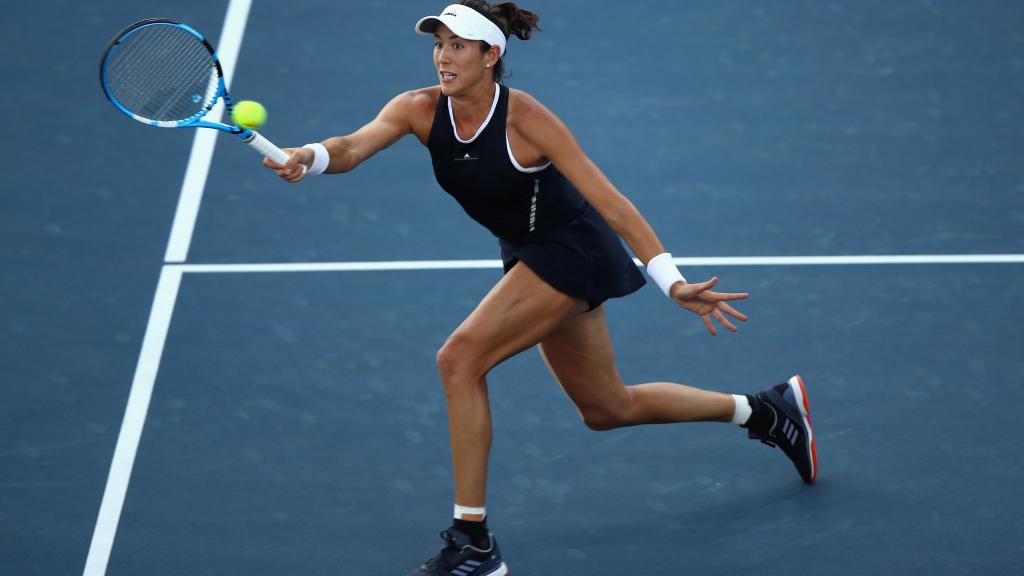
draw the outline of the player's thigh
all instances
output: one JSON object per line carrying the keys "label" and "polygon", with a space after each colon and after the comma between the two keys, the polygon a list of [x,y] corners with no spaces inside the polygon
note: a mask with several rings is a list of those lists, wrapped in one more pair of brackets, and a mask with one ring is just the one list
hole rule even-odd
{"label": "player's thigh", "polygon": [[586,304],[554,289],[521,261],[515,265],[488,293],[473,311],[452,334],[439,353],[438,364],[476,365],[469,367],[478,371],[486,371],[508,358],[535,345],[553,332],[568,319],[578,316],[586,309]]}
{"label": "player's thigh", "polygon": [[566,393],[586,418],[588,411],[600,411],[623,405],[628,402],[628,391],[624,385],[616,367],[614,352],[602,306],[590,312],[568,319],[540,343],[540,351],[551,372]]}

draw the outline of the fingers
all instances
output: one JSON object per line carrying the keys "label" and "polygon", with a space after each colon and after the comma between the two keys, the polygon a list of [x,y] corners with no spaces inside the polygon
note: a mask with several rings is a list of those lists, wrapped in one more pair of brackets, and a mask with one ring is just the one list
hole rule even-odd
{"label": "fingers", "polygon": [[708,315],[702,315],[701,317],[710,335],[715,336],[718,334],[715,328]]}
{"label": "fingers", "polygon": [[731,306],[727,302],[735,300],[742,300],[749,297],[749,293],[721,293],[710,291],[718,282],[718,277],[713,277],[706,282],[692,284],[686,284],[674,292],[674,298],[680,306],[698,314],[704,323],[707,331],[713,336],[718,334],[713,320],[730,331],[735,333],[739,330],[729,317],[746,322],[749,317]]}
{"label": "fingers", "polygon": [[712,314],[716,320],[730,331],[734,333],[738,331],[736,326],[727,318],[723,315],[720,309],[716,308],[712,313]]}
{"label": "fingers", "polygon": [[740,312],[724,302],[720,302],[717,307],[717,309],[723,311],[733,317],[744,322],[748,320],[748,316]]}
{"label": "fingers", "polygon": [[706,300],[720,302],[745,299],[749,297],[749,293],[728,293],[704,292],[701,297]]}
{"label": "fingers", "polygon": [[302,181],[305,176],[306,170],[300,166],[299,169],[288,169],[282,170],[279,174],[284,180],[290,183],[296,183]]}
{"label": "fingers", "polygon": [[684,298],[698,298],[705,301],[714,302],[720,302],[745,299],[749,297],[749,293],[721,293],[709,291],[718,283],[718,277],[713,277],[706,282],[690,285],[686,285],[687,292],[681,295]]}
{"label": "fingers", "polygon": [[299,165],[304,163],[304,158],[303,149],[291,149],[289,152],[289,157],[283,168],[289,171],[294,171],[298,169]]}
{"label": "fingers", "polygon": [[301,149],[293,149],[289,150],[290,156],[286,163],[278,173],[285,180],[293,183],[300,181],[304,178],[307,169],[306,158],[308,150],[300,148]]}
{"label": "fingers", "polygon": [[688,283],[685,287],[688,289],[691,296],[705,292],[709,290],[716,285],[718,281],[718,277],[713,277],[707,281],[690,285]]}
{"label": "fingers", "polygon": [[731,308],[722,303],[708,314],[700,315],[709,333],[713,336],[717,336],[717,331],[711,319],[713,317],[720,324],[730,331],[734,333],[738,332],[738,328],[721,312],[724,310],[738,319],[745,321],[748,320],[746,316]]}
{"label": "fingers", "polygon": [[304,179],[307,169],[306,158],[308,150],[301,148],[285,148],[284,151],[290,154],[286,163],[282,165],[273,161],[268,158],[264,158],[262,162],[264,166],[275,171],[280,178],[290,183],[296,183]]}
{"label": "fingers", "polygon": [[718,282],[718,277],[713,277],[709,280],[701,283],[689,284],[684,285],[678,296],[683,299],[689,299],[697,297],[703,300],[710,301],[723,301],[745,299],[749,296],[749,293],[719,293],[710,291]]}

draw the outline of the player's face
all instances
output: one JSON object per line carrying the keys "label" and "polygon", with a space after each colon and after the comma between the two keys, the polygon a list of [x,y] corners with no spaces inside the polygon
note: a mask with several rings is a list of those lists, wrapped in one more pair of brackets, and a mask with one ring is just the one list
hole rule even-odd
{"label": "player's face", "polygon": [[492,70],[486,67],[490,54],[481,51],[480,41],[466,40],[455,35],[445,25],[438,25],[434,37],[434,64],[437,71],[442,92],[449,96],[459,93],[474,86],[481,81],[490,81],[493,76]]}

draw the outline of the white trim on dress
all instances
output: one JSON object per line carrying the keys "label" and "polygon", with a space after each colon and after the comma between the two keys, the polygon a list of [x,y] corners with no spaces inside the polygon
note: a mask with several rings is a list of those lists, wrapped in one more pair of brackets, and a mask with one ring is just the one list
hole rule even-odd
{"label": "white trim on dress", "polygon": [[478,129],[476,133],[468,140],[464,140],[460,138],[454,118],[451,99],[449,98],[447,103],[448,107],[449,115],[454,135],[457,141],[464,144],[469,144],[476,140],[488,125],[496,108],[500,94],[500,86],[495,82],[495,93],[490,110],[487,117]]}
{"label": "white trim on dress", "polygon": [[533,173],[541,171],[547,168],[551,165],[551,161],[541,166],[527,168],[520,165],[514,156],[511,148],[506,128],[505,140],[509,158],[516,169],[521,172],[526,173]]}

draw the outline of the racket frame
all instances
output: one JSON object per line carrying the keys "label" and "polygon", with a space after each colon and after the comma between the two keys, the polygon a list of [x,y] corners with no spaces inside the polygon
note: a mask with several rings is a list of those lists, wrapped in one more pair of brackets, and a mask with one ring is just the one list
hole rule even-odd
{"label": "racket frame", "polygon": [[[216,105],[219,99],[224,101],[224,113],[230,118],[233,106],[224,78],[223,70],[216,51],[207,39],[195,29],[181,22],[166,18],[149,18],[134,23],[121,30],[110,42],[104,51],[100,61],[99,70],[100,82],[106,97],[117,109],[130,118],[147,125],[164,128],[190,127],[195,128],[209,128],[232,134],[275,162],[283,164],[287,161],[288,155],[256,131],[235,125],[204,120],[203,119]],[[211,71],[216,73],[217,86],[212,97],[200,111],[187,119],[168,121],[159,121],[140,116],[130,111],[116,99],[109,88],[106,76],[106,65],[122,42],[138,31],[152,25],[167,25],[176,27],[189,33],[202,43],[209,52],[213,66]]]}

